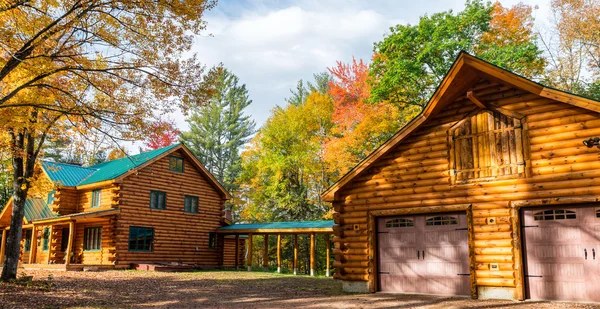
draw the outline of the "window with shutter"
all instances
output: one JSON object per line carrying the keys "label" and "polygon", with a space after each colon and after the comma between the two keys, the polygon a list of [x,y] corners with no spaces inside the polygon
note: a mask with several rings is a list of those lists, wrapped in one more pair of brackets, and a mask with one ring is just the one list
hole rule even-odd
{"label": "window with shutter", "polygon": [[479,113],[461,120],[460,125],[449,132],[452,138],[450,153],[450,163],[451,175],[453,183],[462,183],[472,181],[481,181],[508,178],[523,177],[525,169],[525,164],[523,152],[522,132],[521,121],[504,115],[496,111],[483,110]]}

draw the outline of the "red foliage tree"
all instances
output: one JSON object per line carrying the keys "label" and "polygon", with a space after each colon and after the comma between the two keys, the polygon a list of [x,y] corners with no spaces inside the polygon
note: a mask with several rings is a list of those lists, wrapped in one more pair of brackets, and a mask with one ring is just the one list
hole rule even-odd
{"label": "red foliage tree", "polygon": [[175,122],[171,119],[162,119],[157,121],[152,125],[151,130],[144,144],[148,148],[153,150],[168,146],[178,141],[178,139],[180,132],[176,127]]}

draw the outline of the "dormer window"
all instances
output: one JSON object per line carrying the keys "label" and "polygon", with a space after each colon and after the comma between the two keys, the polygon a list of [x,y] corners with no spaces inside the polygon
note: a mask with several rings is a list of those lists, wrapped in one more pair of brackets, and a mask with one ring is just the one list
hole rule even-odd
{"label": "dormer window", "polygon": [[183,158],[174,156],[170,156],[172,157],[169,157],[169,170],[171,171],[183,173],[184,169],[183,164]]}
{"label": "dormer window", "polygon": [[516,178],[524,176],[525,165],[523,149],[521,120],[506,116],[497,111],[483,110],[462,120],[449,131],[451,138],[450,161],[451,178],[453,183],[464,183],[474,181],[481,181],[508,178]]}
{"label": "dormer window", "polygon": [[101,189],[97,189],[97,190],[92,191],[91,208],[96,208],[100,207],[101,203],[101,194],[102,190]]}

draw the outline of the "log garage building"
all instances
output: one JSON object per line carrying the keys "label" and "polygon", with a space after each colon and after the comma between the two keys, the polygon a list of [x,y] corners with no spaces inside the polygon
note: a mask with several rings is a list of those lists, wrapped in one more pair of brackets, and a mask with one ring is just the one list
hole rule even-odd
{"label": "log garage building", "polygon": [[600,218],[600,147],[596,147],[600,133],[600,102],[548,88],[465,53],[461,53],[421,114],[414,119],[324,193],[322,198],[334,204],[334,277],[343,281],[345,290],[463,295],[479,298],[540,299],[600,302]]}

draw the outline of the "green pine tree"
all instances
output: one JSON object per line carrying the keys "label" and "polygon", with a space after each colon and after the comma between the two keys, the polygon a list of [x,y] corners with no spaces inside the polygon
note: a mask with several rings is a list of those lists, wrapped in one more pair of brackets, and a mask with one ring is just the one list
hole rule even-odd
{"label": "green pine tree", "polygon": [[[255,123],[248,115],[244,114],[244,109],[251,104],[245,84],[240,84],[239,78],[222,66],[217,66],[210,70],[206,79],[200,86],[196,99],[201,107],[197,108],[186,120],[189,125],[189,131],[181,133],[181,139],[216,178],[232,195],[235,200],[235,192],[238,188],[237,180],[241,172],[241,165],[240,150],[243,146],[255,132]],[[230,206],[236,202],[230,201]]]}

